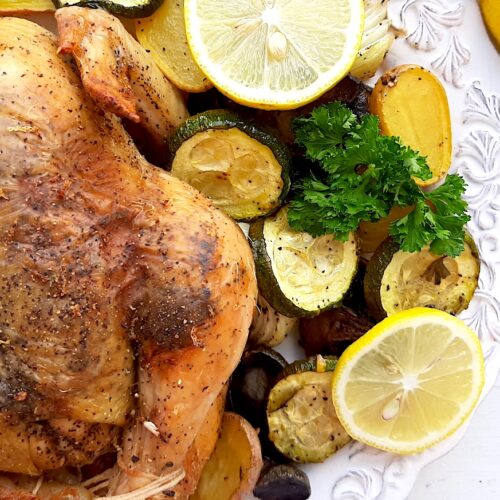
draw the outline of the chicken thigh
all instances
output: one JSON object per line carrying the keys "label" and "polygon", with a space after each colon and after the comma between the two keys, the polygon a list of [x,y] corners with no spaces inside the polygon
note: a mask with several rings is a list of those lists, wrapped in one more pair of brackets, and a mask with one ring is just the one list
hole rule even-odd
{"label": "chicken thigh", "polygon": [[[55,37],[40,26],[22,19],[0,17],[0,471],[34,475],[65,465],[81,465],[118,446],[118,461],[109,494],[125,493],[144,486],[181,466],[207,414],[238,361],[244,348],[256,298],[256,286],[252,257],[247,242],[238,227],[196,190],[148,163],[137,150],[117,116],[113,104],[116,88],[108,93],[104,84],[95,89],[94,67],[88,65],[82,81],[72,63],[59,55]],[[62,51],[74,53],[83,47],[70,27],[84,23],[92,16],[113,31],[115,19],[103,12],[71,7],[58,11]],[[185,107],[178,101],[176,110],[150,119],[160,120],[165,132],[185,116]],[[146,120],[147,108],[137,96],[136,121]],[[82,82],[94,82],[94,90],[86,94]],[[133,83],[126,96],[129,103],[136,98]],[[134,51],[134,62],[148,54]],[[112,38],[116,45],[125,34],[120,33]],[[87,63],[80,58],[78,65],[81,69]],[[133,80],[133,71],[124,72]]]}

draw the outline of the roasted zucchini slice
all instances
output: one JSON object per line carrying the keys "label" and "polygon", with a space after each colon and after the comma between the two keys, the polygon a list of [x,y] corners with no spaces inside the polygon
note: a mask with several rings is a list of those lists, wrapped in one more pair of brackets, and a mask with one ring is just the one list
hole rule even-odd
{"label": "roasted zucchini slice", "polygon": [[171,171],[173,175],[183,180],[199,190],[211,199],[216,206],[238,221],[251,221],[268,214],[277,209],[286,196],[290,187],[289,172],[289,155],[287,149],[276,137],[248,122],[243,121],[237,114],[224,110],[211,110],[191,117],[179,127],[169,143],[171,154]]}
{"label": "roasted zucchini slice", "polygon": [[93,8],[97,7],[101,7],[107,10],[113,14],[128,18],[137,18],[150,16],[163,2],[163,0],[53,0],[57,8],[67,7],[72,6],[89,7]]}
{"label": "roasted zucchini slice", "polygon": [[430,307],[439,309],[452,314],[457,314],[466,309],[477,287],[480,265],[476,247],[470,235],[466,235],[463,252],[457,257],[435,255],[427,248],[415,253],[401,251],[396,243],[390,238],[381,244],[374,254],[367,266],[364,282],[365,299],[371,314],[378,320],[397,312],[415,307]]}
{"label": "roasted zucchini slice", "polygon": [[352,233],[346,242],[336,240],[331,234],[315,238],[307,233],[292,230],[288,224],[286,205],[272,216],[252,224],[249,230],[249,238],[254,256],[260,292],[277,311],[289,317],[297,317],[313,315],[339,304],[355,276],[358,260],[356,240]]}
{"label": "roasted zucchini slice", "polygon": [[286,368],[285,377],[280,380],[271,390],[268,401],[267,412],[269,431],[269,437],[278,450],[293,461],[303,463],[323,461],[351,440],[338,419],[332,402],[331,387],[333,371],[335,361],[318,357],[322,372],[312,370],[317,363],[309,360],[293,364]]}

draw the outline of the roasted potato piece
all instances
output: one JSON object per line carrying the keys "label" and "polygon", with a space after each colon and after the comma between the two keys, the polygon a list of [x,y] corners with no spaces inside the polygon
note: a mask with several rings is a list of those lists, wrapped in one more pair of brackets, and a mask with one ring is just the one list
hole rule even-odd
{"label": "roasted potato piece", "polygon": [[12,14],[16,14],[37,12],[54,11],[55,9],[54,5],[51,0],[0,0],[0,15]]}
{"label": "roasted potato piece", "polygon": [[500,3],[496,0],[479,0],[479,4],[482,16],[485,24],[487,28],[489,34],[492,40],[498,51],[500,51]]}
{"label": "roasted potato piece", "polygon": [[251,344],[272,347],[279,345],[285,339],[287,335],[293,328],[297,322],[297,318],[290,318],[281,314],[272,307],[264,298],[261,294],[259,294],[256,308],[250,329],[250,333],[249,340]]}
{"label": "roasted potato piece", "polygon": [[249,423],[242,417],[234,413],[226,412],[223,417],[219,437],[213,453],[204,468],[195,493],[189,498],[193,500],[239,500],[250,496],[259,477],[262,466],[262,457],[260,443],[257,433]]}
{"label": "roasted potato piece", "polygon": [[175,486],[172,490],[175,494],[175,500],[182,500],[186,498],[195,491],[198,482],[204,467],[214,450],[218,437],[221,423],[224,412],[227,390],[226,384],[211,406],[203,424],[195,438],[184,460],[183,465],[185,472],[185,476],[183,480]]}
{"label": "roasted potato piece", "polygon": [[422,186],[432,185],[445,176],[451,164],[452,138],[450,115],[448,102],[445,90],[439,80],[429,71],[420,66],[412,65],[402,65],[391,69],[382,75],[377,82],[369,99],[370,112],[378,116],[380,121],[380,128],[383,134],[400,137],[404,144],[416,150],[426,157],[433,175],[431,179],[424,181],[415,178],[416,183]]}
{"label": "roasted potato piece", "polygon": [[139,42],[149,51],[157,64],[170,81],[180,89],[187,92],[203,92],[213,87],[210,81],[199,68],[194,60],[189,47],[186,32],[184,17],[184,2],[179,0],[165,0],[158,9],[149,17],[136,20],[136,31]]}
{"label": "roasted potato piece", "polygon": [[408,207],[395,207],[390,211],[389,215],[375,222],[371,222],[361,221],[361,222],[356,233],[361,255],[371,253],[373,253],[378,247],[389,235],[389,228],[392,222],[398,220],[406,215],[414,208],[410,206]]}

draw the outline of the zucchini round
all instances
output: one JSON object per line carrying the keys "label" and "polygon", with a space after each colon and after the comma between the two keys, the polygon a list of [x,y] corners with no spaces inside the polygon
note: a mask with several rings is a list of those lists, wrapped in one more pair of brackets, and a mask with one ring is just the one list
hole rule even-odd
{"label": "zucchini round", "polygon": [[416,253],[403,252],[391,238],[384,241],[376,251],[367,266],[364,282],[365,299],[371,314],[378,320],[397,312],[415,307],[430,307],[439,309],[452,314],[457,314],[466,309],[477,287],[480,265],[476,247],[470,235],[466,235],[464,249],[458,257],[441,256],[432,254],[427,247]]}
{"label": "zucchini round", "polygon": [[276,310],[288,317],[300,317],[313,315],[338,305],[347,291],[356,273],[358,260],[356,239],[352,233],[346,242],[335,240],[333,235],[326,235],[315,238],[307,233],[294,231],[288,226],[287,207],[283,207],[274,215],[252,224],[249,230],[249,238],[254,256],[260,292]]}
{"label": "zucchini round", "polygon": [[342,447],[351,439],[338,420],[332,401],[331,390],[333,371],[324,371],[335,367],[335,361],[322,359],[322,372],[311,371],[317,361],[310,361],[298,362],[290,367],[285,368],[286,373],[292,372],[280,380],[271,390],[268,401],[267,412],[269,431],[269,437],[279,451],[289,458],[299,463],[318,462],[323,461]]}
{"label": "zucchini round", "polygon": [[172,174],[198,189],[212,200],[216,206],[238,221],[252,221],[273,212],[284,200],[290,188],[289,169],[290,158],[287,149],[276,137],[248,122],[243,121],[237,114],[224,110],[211,110],[191,117],[179,127],[169,142],[171,154],[171,170]]}
{"label": "zucchini round", "polygon": [[105,9],[113,14],[128,18],[137,18],[150,16],[163,2],[163,0],[53,0],[56,7],[59,8],[74,6],[93,8],[100,7]]}

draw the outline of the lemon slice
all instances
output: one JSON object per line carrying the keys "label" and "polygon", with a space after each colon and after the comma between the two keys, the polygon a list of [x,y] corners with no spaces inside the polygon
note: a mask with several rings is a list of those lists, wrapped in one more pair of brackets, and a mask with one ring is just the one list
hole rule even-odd
{"label": "lemon slice", "polygon": [[391,316],[377,325],[347,349],[340,358],[333,379],[333,400],[338,417],[348,433],[355,439],[374,447],[401,454],[416,453],[450,436],[465,420],[477,403],[484,383],[484,366],[481,346],[476,335],[460,320],[444,312],[432,309],[414,308]]}
{"label": "lemon slice", "polygon": [[219,90],[241,104],[266,109],[293,109],[313,100],[330,88],[348,72],[359,50],[364,24],[363,0],[236,0],[184,0],[187,37],[194,58],[199,66]]}

